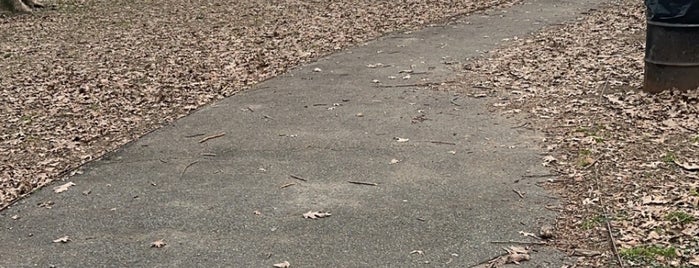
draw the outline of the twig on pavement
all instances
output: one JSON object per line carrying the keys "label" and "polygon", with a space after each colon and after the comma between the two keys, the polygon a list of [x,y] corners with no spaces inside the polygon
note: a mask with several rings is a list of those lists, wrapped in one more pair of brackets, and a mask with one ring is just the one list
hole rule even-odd
{"label": "twig on pavement", "polygon": [[306,179],[296,175],[290,174],[292,175],[289,175],[291,178],[306,182],[308,180]]}
{"label": "twig on pavement", "polygon": [[279,187],[281,189],[286,188],[297,184],[295,183],[291,182],[293,183],[288,183],[283,185]]}
{"label": "twig on pavement", "polygon": [[378,186],[378,184],[376,183],[369,182],[353,181],[348,181],[349,183],[361,185]]}
{"label": "twig on pavement", "polygon": [[203,143],[209,140],[221,137],[225,135],[225,133],[217,133],[219,134],[215,134],[210,136],[205,137],[199,141],[199,143]]}
{"label": "twig on pavement", "polygon": [[184,175],[188,168],[195,164],[199,162],[199,160],[197,160],[192,162],[191,162],[187,165],[185,167],[182,171],[180,175],[181,178]]}

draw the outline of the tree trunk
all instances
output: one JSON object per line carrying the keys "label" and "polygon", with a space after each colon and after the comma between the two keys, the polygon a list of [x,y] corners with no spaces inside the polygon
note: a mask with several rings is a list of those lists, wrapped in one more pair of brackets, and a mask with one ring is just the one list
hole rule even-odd
{"label": "tree trunk", "polygon": [[32,12],[32,8],[40,8],[45,6],[39,2],[35,0],[0,0],[0,10],[7,10],[11,12],[22,13],[28,13]]}

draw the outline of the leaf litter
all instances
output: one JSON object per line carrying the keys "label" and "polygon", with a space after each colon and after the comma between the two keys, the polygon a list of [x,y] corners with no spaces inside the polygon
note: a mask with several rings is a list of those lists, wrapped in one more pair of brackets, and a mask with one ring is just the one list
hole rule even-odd
{"label": "leaf litter", "polygon": [[508,45],[464,66],[463,84],[471,84],[470,88],[458,88],[472,96],[490,96],[495,104],[492,110],[527,121],[522,127],[543,132],[547,135],[542,147],[547,149],[543,163],[561,175],[541,184],[563,197],[562,205],[551,208],[561,213],[555,227],[555,246],[577,257],[577,267],[607,267],[611,265],[680,267],[697,264],[699,253],[699,176],[696,171],[699,152],[699,90],[684,92],[670,91],[654,94],[642,93],[645,40],[645,8],[642,1],[624,0],[606,4],[567,24],[551,26],[531,36],[509,41]]}
{"label": "leaf litter", "polygon": [[234,94],[301,64],[307,63],[338,50],[365,42],[390,32],[411,30],[428,25],[447,23],[460,15],[496,6],[505,7],[521,0],[420,1],[388,1],[354,0],[330,1],[244,1],[232,5],[223,1],[191,1],[177,0],[155,3],[157,9],[144,8],[140,2],[118,0],[105,2],[68,0],[55,5],[54,9],[37,12],[36,16],[16,16],[0,15],[3,37],[0,41],[0,104],[0,175],[0,209],[54,180],[62,178],[76,168],[185,115],[208,103]]}

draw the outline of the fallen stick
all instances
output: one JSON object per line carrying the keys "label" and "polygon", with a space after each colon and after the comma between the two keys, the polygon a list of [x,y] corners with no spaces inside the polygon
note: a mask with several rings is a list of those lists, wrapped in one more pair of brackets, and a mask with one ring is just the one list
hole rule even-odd
{"label": "fallen stick", "polygon": [[186,138],[191,138],[205,135],[205,133],[196,133],[198,134],[193,134],[183,136]]}
{"label": "fallen stick", "polygon": [[509,240],[507,241],[490,241],[490,243],[499,244],[521,244],[528,245],[526,244],[533,245],[547,245],[547,243],[546,242],[534,241],[531,242],[527,241],[519,241]]}
{"label": "fallen stick", "polygon": [[219,134],[215,134],[210,136],[205,137],[199,141],[199,143],[203,143],[209,140],[221,137],[225,135],[225,133],[217,133]]}
{"label": "fallen stick", "polygon": [[512,189],[512,191],[516,193],[521,199],[524,199],[524,197],[523,193],[515,189]]}
{"label": "fallen stick", "polygon": [[304,178],[292,174],[288,176],[292,177],[291,178],[306,182],[308,180]]}
{"label": "fallen stick", "polygon": [[288,183],[281,186],[280,185],[280,189],[286,188],[297,184],[295,183],[291,182],[293,183]]}
{"label": "fallen stick", "polygon": [[369,182],[353,181],[348,181],[349,183],[354,184],[363,185],[374,186],[378,186],[378,184],[376,183]]}
{"label": "fallen stick", "polygon": [[431,82],[421,83],[409,84],[389,85],[376,85],[376,87],[385,88],[393,88],[412,87],[420,87],[435,86],[444,84],[449,83],[453,83],[456,81],[446,81],[442,82]]}
{"label": "fallen stick", "polygon": [[534,178],[551,177],[558,176],[559,174],[538,174],[533,175],[524,175],[521,177],[526,178]]}
{"label": "fallen stick", "polygon": [[452,142],[438,141],[425,140],[423,141],[417,141],[420,142],[426,142],[436,144],[451,145],[455,145],[457,144]]}
{"label": "fallen stick", "polygon": [[195,164],[199,162],[198,160],[196,161],[194,161],[185,166],[185,167],[182,171],[180,175],[181,178],[184,175],[188,168]]}

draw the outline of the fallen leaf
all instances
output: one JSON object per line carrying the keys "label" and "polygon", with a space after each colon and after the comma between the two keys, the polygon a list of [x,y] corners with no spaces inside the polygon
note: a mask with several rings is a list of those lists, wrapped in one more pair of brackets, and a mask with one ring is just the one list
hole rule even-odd
{"label": "fallen leaf", "polygon": [[414,250],[410,252],[411,255],[416,254],[420,255],[424,255],[424,251],[420,250]]}
{"label": "fallen leaf", "polygon": [[254,213],[252,214],[256,215],[260,215],[263,214],[259,211],[256,210],[252,212]]}
{"label": "fallen leaf", "polygon": [[161,248],[167,245],[165,241],[162,239],[158,239],[160,240],[157,240],[151,243],[151,247],[156,248]]}
{"label": "fallen leaf", "polygon": [[543,239],[549,239],[554,238],[555,234],[555,227],[552,225],[544,224],[546,225],[541,226],[539,230],[539,237]]}
{"label": "fallen leaf", "polygon": [[322,69],[317,67],[313,69],[313,72],[322,72]]}
{"label": "fallen leaf", "polygon": [[545,166],[547,166],[558,161],[556,158],[550,155],[548,155],[543,158],[544,161],[542,165]]}
{"label": "fallen leaf", "polygon": [[519,231],[519,234],[524,235],[522,236],[528,237],[539,238],[538,236],[533,233],[526,232],[522,231]]}
{"label": "fallen leaf", "polygon": [[688,263],[692,265],[699,266],[699,254],[694,256],[693,256],[691,260],[690,259]]}
{"label": "fallen leaf", "polygon": [[273,267],[278,268],[288,268],[290,267],[290,263],[287,261],[285,261],[281,263],[274,264]]}
{"label": "fallen leaf", "polygon": [[402,143],[407,142],[410,140],[407,138],[394,137],[393,139],[397,142]]}
{"label": "fallen leaf", "polygon": [[46,201],[38,204],[39,207],[42,207],[47,209],[51,209],[54,204],[55,204],[54,202],[49,200],[50,201]]}
{"label": "fallen leaf", "polygon": [[650,195],[648,196],[644,196],[642,199],[642,204],[645,205],[660,205],[670,203],[670,200],[667,199],[661,196],[654,196]]}
{"label": "fallen leaf", "polygon": [[65,236],[58,238],[52,241],[54,243],[66,243],[70,241],[70,238],[68,236]]}
{"label": "fallen leaf", "polygon": [[322,212],[318,211],[314,212],[313,211],[309,211],[309,212],[303,214],[303,217],[307,219],[314,219],[323,218],[331,216],[331,214],[327,212]]}
{"label": "fallen leaf", "polygon": [[16,220],[20,218],[20,216],[18,215],[13,215],[11,218],[11,219]]}
{"label": "fallen leaf", "polygon": [[61,193],[68,190],[69,187],[76,185],[76,184],[72,182],[69,182],[62,185],[54,187],[53,189],[55,193]]}
{"label": "fallen leaf", "polygon": [[396,164],[402,161],[397,159],[392,159],[390,162],[390,164]]}

